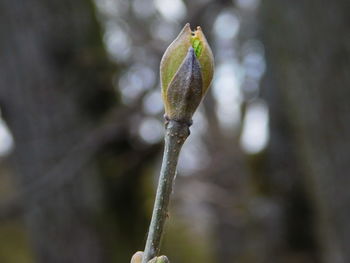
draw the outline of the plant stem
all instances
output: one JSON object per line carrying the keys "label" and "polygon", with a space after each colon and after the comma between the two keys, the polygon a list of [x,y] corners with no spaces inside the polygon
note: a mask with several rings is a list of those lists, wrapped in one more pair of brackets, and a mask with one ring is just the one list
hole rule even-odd
{"label": "plant stem", "polygon": [[189,135],[189,124],[171,120],[166,123],[165,144],[163,158],[155,201],[145,249],[144,251],[142,263],[147,263],[149,260],[158,255],[160,248],[160,244],[164,226],[166,218],[168,217],[168,206],[174,180],[176,174],[176,170],[179,154],[183,144]]}

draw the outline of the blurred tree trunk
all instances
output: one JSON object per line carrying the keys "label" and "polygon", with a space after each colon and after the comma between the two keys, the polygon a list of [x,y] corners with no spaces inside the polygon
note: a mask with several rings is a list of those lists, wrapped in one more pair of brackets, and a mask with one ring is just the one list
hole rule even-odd
{"label": "blurred tree trunk", "polygon": [[318,250],[315,241],[315,230],[314,226],[315,218],[314,212],[308,192],[304,183],[305,172],[298,161],[297,156],[298,149],[290,122],[288,120],[287,112],[280,89],[276,85],[269,65],[266,77],[262,83],[261,91],[262,91],[261,97],[266,100],[269,106],[269,117],[270,139],[266,150],[261,154],[252,158],[253,170],[254,177],[258,183],[256,186],[259,193],[272,203],[277,212],[274,217],[269,216],[265,219],[264,236],[265,252],[266,258],[261,262],[292,262],[303,263],[318,262]]}
{"label": "blurred tree trunk", "polygon": [[[3,114],[15,138],[15,152],[12,160],[21,186],[24,191],[41,181],[37,188],[25,197],[24,204],[26,209],[25,218],[33,245],[37,254],[38,262],[48,263],[59,262],[71,263],[82,262],[86,263],[107,262],[106,254],[96,226],[96,221],[102,209],[99,194],[98,174],[94,162],[84,163],[91,153],[89,148],[75,148],[88,134],[101,115],[111,105],[110,101],[114,98],[111,85],[111,70],[105,54],[94,12],[94,7],[90,1],[82,0],[71,1],[65,0],[40,0],[24,1],[0,0],[0,101]],[[68,174],[71,178],[65,183],[61,182]],[[55,176],[42,179],[55,171]],[[72,149],[76,150],[72,156]]]}
{"label": "blurred tree trunk", "polygon": [[244,162],[244,155],[238,144],[238,136],[229,136],[220,128],[218,119],[214,112],[215,104],[212,94],[208,94],[205,107],[208,124],[208,129],[205,136],[206,146],[211,155],[210,165],[205,174],[207,181],[212,188],[213,192],[210,197],[212,210],[216,220],[213,228],[215,237],[213,242],[215,257],[218,262],[252,262],[250,260],[255,257],[249,249],[250,241],[247,237],[249,235],[250,217],[247,212],[249,204],[249,182],[247,179],[248,172]]}
{"label": "blurred tree trunk", "polygon": [[[286,120],[291,123],[297,151],[297,157],[305,175],[304,182],[306,192],[312,196],[317,216],[317,225],[319,245],[324,253],[323,262],[341,263],[350,262],[350,252],[349,248],[350,240],[350,192],[348,188],[350,184],[350,164],[349,160],[350,138],[350,106],[349,102],[350,94],[350,80],[349,76],[350,64],[350,37],[349,2],[345,0],[323,2],[315,1],[281,1],[263,1],[262,8],[263,21],[262,32],[266,48],[266,56],[270,66],[269,72],[273,75],[276,85],[281,91],[283,101],[280,105],[287,111]],[[306,231],[300,227],[299,231]]]}

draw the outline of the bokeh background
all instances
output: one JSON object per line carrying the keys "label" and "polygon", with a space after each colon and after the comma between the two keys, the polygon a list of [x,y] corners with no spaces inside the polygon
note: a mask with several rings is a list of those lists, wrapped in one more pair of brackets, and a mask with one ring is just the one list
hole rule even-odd
{"label": "bokeh background", "polygon": [[350,263],[350,5],[348,0],[319,1],[313,0],[187,0],[0,0],[0,263],[91,263],[128,262],[135,251],[143,249],[150,219],[163,145],[163,107],[160,99],[159,76],[159,62],[162,54],[187,21],[202,27],[214,52],[216,69],[212,86],[194,119],[191,134],[182,151],[162,251],[174,263],[266,263]]}

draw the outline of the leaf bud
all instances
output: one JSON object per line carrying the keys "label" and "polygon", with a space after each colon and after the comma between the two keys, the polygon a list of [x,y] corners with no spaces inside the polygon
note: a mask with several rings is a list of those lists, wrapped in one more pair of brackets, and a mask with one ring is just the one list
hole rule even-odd
{"label": "leaf bud", "polygon": [[193,115],[209,87],[213,77],[214,61],[212,52],[200,27],[198,27],[193,33],[187,23],[178,36],[166,50],[161,61],[160,70],[160,74],[162,90],[162,97],[165,109],[165,114],[167,119],[190,123]]}

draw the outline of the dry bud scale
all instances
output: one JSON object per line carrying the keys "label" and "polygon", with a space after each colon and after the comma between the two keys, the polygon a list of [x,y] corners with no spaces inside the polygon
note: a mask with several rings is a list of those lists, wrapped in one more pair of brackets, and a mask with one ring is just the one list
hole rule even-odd
{"label": "dry bud scale", "polygon": [[180,151],[183,144],[189,135],[189,128],[192,122],[192,117],[209,87],[213,77],[214,63],[212,52],[200,27],[197,27],[196,31],[192,31],[187,23],[178,36],[166,50],[161,61],[160,70],[162,97],[164,103],[166,124],[165,146],[162,164],[156,196],[152,217],[144,253],[138,252],[133,256],[132,263],[140,262],[145,263],[158,262],[165,263],[169,261],[165,256],[157,257],[160,249],[160,243],[166,218],[168,217],[168,205],[176,172],[176,168]]}

